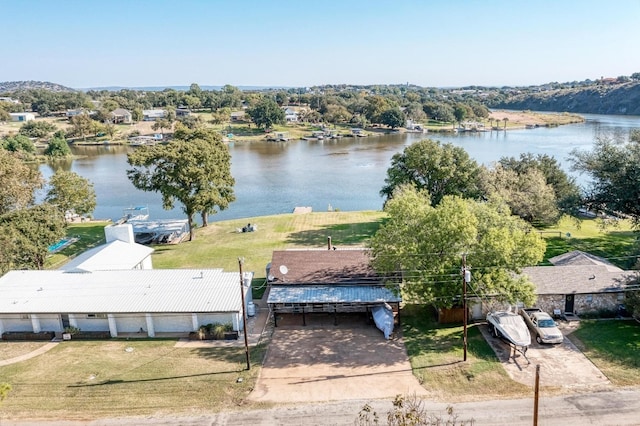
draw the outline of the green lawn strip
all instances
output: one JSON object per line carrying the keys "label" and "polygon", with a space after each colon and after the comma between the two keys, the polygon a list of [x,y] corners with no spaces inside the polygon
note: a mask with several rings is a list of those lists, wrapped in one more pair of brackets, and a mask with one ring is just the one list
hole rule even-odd
{"label": "green lawn strip", "polygon": [[541,234],[547,241],[547,249],[543,264],[550,265],[547,259],[574,250],[584,251],[607,259],[616,265],[624,269],[629,269],[633,266],[634,258],[630,254],[636,241],[637,236],[633,231],[630,222],[625,220],[604,222],[599,219],[583,219],[579,220],[564,216],[557,226],[540,230]]}
{"label": "green lawn strip", "polygon": [[[265,267],[271,260],[273,251],[291,248],[327,248],[327,236],[332,236],[332,243],[337,246],[364,246],[380,224],[385,213],[377,211],[364,211],[360,212],[322,212],[303,214],[287,214],[213,222],[206,227],[197,229],[195,240],[175,245],[154,245],[153,263],[155,269],[180,268],[222,268],[226,271],[238,270],[238,258],[244,258],[243,271],[254,271],[256,277],[266,277]],[[248,223],[257,225],[258,231],[245,233],[236,232]]]}
{"label": "green lawn strip", "polygon": [[1,418],[63,418],[71,420],[92,417],[113,416],[114,412],[122,416],[227,410],[241,407],[248,403],[244,400],[254,386],[264,354],[264,345],[252,349],[252,369],[247,372],[244,348],[174,348],[175,340],[111,340],[109,341],[65,342],[44,354],[30,360],[0,368],[0,376],[12,385],[12,390],[2,406]]}
{"label": "green lawn strip", "polygon": [[640,385],[640,324],[631,320],[582,320],[578,329],[570,337],[583,352],[616,386],[632,386]]}
{"label": "green lawn strip", "polygon": [[87,250],[105,242],[104,227],[112,223],[110,222],[84,222],[86,223],[69,224],[67,228],[67,238],[77,238],[75,242],[69,245],[58,252],[53,254],[48,257],[45,263],[45,268],[50,269],[54,269],[58,268],[70,259]]}
{"label": "green lawn strip", "polygon": [[414,374],[425,388],[444,400],[459,400],[480,395],[487,398],[512,397],[521,397],[530,395],[530,388],[511,380],[476,325],[470,325],[468,332],[468,350],[467,363],[463,362],[463,325],[438,324],[435,320],[433,308],[415,305],[408,305],[402,310],[403,335]]}

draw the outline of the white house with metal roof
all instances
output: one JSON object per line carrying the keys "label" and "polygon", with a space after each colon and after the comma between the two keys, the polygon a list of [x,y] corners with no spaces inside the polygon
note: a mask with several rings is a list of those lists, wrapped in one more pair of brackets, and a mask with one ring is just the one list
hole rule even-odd
{"label": "white house with metal roof", "polygon": [[225,272],[219,269],[151,270],[130,269],[120,270],[77,272],[58,270],[27,270],[11,271],[0,278],[0,333],[11,332],[62,332],[68,326],[76,327],[83,331],[108,331],[113,338],[125,333],[136,333],[153,338],[161,333],[187,333],[198,330],[200,326],[212,323],[231,323],[236,331],[242,329],[242,290],[247,304],[251,301],[251,285],[252,273],[245,273],[241,284],[239,273]]}
{"label": "white house with metal roof", "polygon": [[[163,333],[187,333],[198,330],[201,326],[214,323],[231,324],[236,332],[242,329],[242,316],[252,299],[251,290],[252,273],[244,273],[242,283],[238,272],[225,272],[220,269],[176,270],[153,270],[151,259],[152,248],[134,242],[133,228],[130,224],[105,226],[106,244],[94,248],[73,259],[59,270],[29,270],[11,271],[0,278],[0,335],[6,332],[50,333],[63,332],[66,327],[75,327],[84,332],[107,332],[114,338],[126,333],[136,333],[136,336],[153,337]],[[245,310],[241,308],[244,293]]]}
{"label": "white house with metal roof", "polygon": [[59,269],[70,272],[87,272],[101,270],[152,269],[152,260],[151,255],[155,249],[144,245],[135,243],[135,239],[132,225],[126,223],[109,225],[104,228],[106,243],[86,251],[65,264]]}

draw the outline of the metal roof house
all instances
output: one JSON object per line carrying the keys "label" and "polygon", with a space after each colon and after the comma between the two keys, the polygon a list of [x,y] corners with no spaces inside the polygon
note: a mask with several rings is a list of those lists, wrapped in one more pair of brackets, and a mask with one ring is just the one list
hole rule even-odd
{"label": "metal roof house", "polygon": [[[189,333],[208,323],[232,323],[234,331],[242,328],[242,306],[239,273],[224,272],[220,269],[176,270],[132,270],[73,272],[61,270],[29,270],[11,271],[0,278],[0,333],[11,332],[62,332],[68,325],[84,331],[109,332],[112,337],[117,337],[124,333],[135,333],[142,337],[155,337],[163,333]],[[241,289],[246,293],[247,304],[251,299],[250,285],[252,274],[245,274]]]}
{"label": "metal roof house", "polygon": [[277,327],[277,313],[302,314],[303,325],[306,323],[305,315],[309,313],[333,313],[335,318],[336,313],[368,312],[377,307],[387,305],[391,306],[394,312],[398,313],[401,300],[399,289],[393,289],[384,281],[383,277],[378,276],[370,265],[368,249],[349,249],[345,250],[292,250],[274,251],[268,274],[269,288],[268,303],[276,319],[275,323]]}
{"label": "metal roof house", "polygon": [[59,269],[70,272],[88,272],[102,270],[152,269],[152,262],[151,255],[155,249],[143,245],[135,243],[134,233],[132,225],[126,223],[109,225],[104,228],[106,243],[97,247],[88,250],[71,260]]}
{"label": "metal roof house", "polygon": [[[0,278],[0,335],[9,332],[36,333],[47,332],[52,333],[63,332],[66,327],[75,327],[84,332],[102,332],[114,337],[134,332],[137,337],[155,337],[164,333],[187,333],[198,330],[201,326],[213,323],[230,323],[236,331],[242,330],[242,316],[252,299],[251,290],[252,273],[244,273],[241,285],[238,272],[225,272],[220,269],[174,270],[153,270],[151,260],[152,248],[135,243],[132,226],[126,223],[105,227],[106,244],[91,249],[75,258],[58,270],[29,270],[11,271]],[[241,309],[244,292],[245,310]]]}

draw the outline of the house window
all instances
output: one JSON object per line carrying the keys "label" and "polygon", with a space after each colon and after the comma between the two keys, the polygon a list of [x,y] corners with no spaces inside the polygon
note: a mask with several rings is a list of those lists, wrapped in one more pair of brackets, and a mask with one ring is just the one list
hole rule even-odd
{"label": "house window", "polygon": [[89,319],[100,319],[107,318],[107,315],[105,314],[87,314],[86,318],[87,317]]}
{"label": "house window", "polygon": [[593,295],[592,294],[588,294],[585,299],[586,301],[586,303],[592,303],[593,299]]}
{"label": "house window", "polygon": [[625,298],[624,293],[618,293],[617,296],[617,300],[619,301],[623,301]]}
{"label": "house window", "polygon": [[26,320],[30,319],[30,315],[28,314],[21,314],[19,319]]}

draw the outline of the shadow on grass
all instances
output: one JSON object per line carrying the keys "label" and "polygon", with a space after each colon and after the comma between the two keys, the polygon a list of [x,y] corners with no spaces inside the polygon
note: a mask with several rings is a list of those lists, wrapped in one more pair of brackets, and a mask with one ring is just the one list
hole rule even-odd
{"label": "shadow on grass", "polygon": [[[438,324],[434,307],[425,305],[407,305],[403,310],[403,334],[407,351],[410,357],[415,358],[423,356],[441,360],[429,365],[419,366],[414,369],[431,368],[458,364],[459,361],[451,359],[463,350],[463,324]],[[481,333],[479,324],[472,323],[468,325],[467,333],[468,339],[468,353],[478,360],[487,361],[497,361],[495,354]]]}
{"label": "shadow on grass", "polygon": [[386,219],[381,219],[373,222],[355,223],[340,224],[324,226],[319,229],[301,231],[293,233],[288,237],[286,242],[290,244],[312,246],[320,246],[326,244],[327,237],[331,236],[333,245],[337,246],[344,245],[361,245],[369,241],[371,237],[383,224]]}
{"label": "shadow on grass", "polygon": [[154,378],[142,379],[128,380],[114,379],[108,380],[98,383],[84,384],[68,385],[67,388],[79,388],[103,386],[115,385],[130,384],[136,383],[160,381],[180,379],[199,377],[212,376],[224,374],[231,374],[240,372],[242,370],[231,370],[227,371],[214,372],[175,376],[171,376]]}

